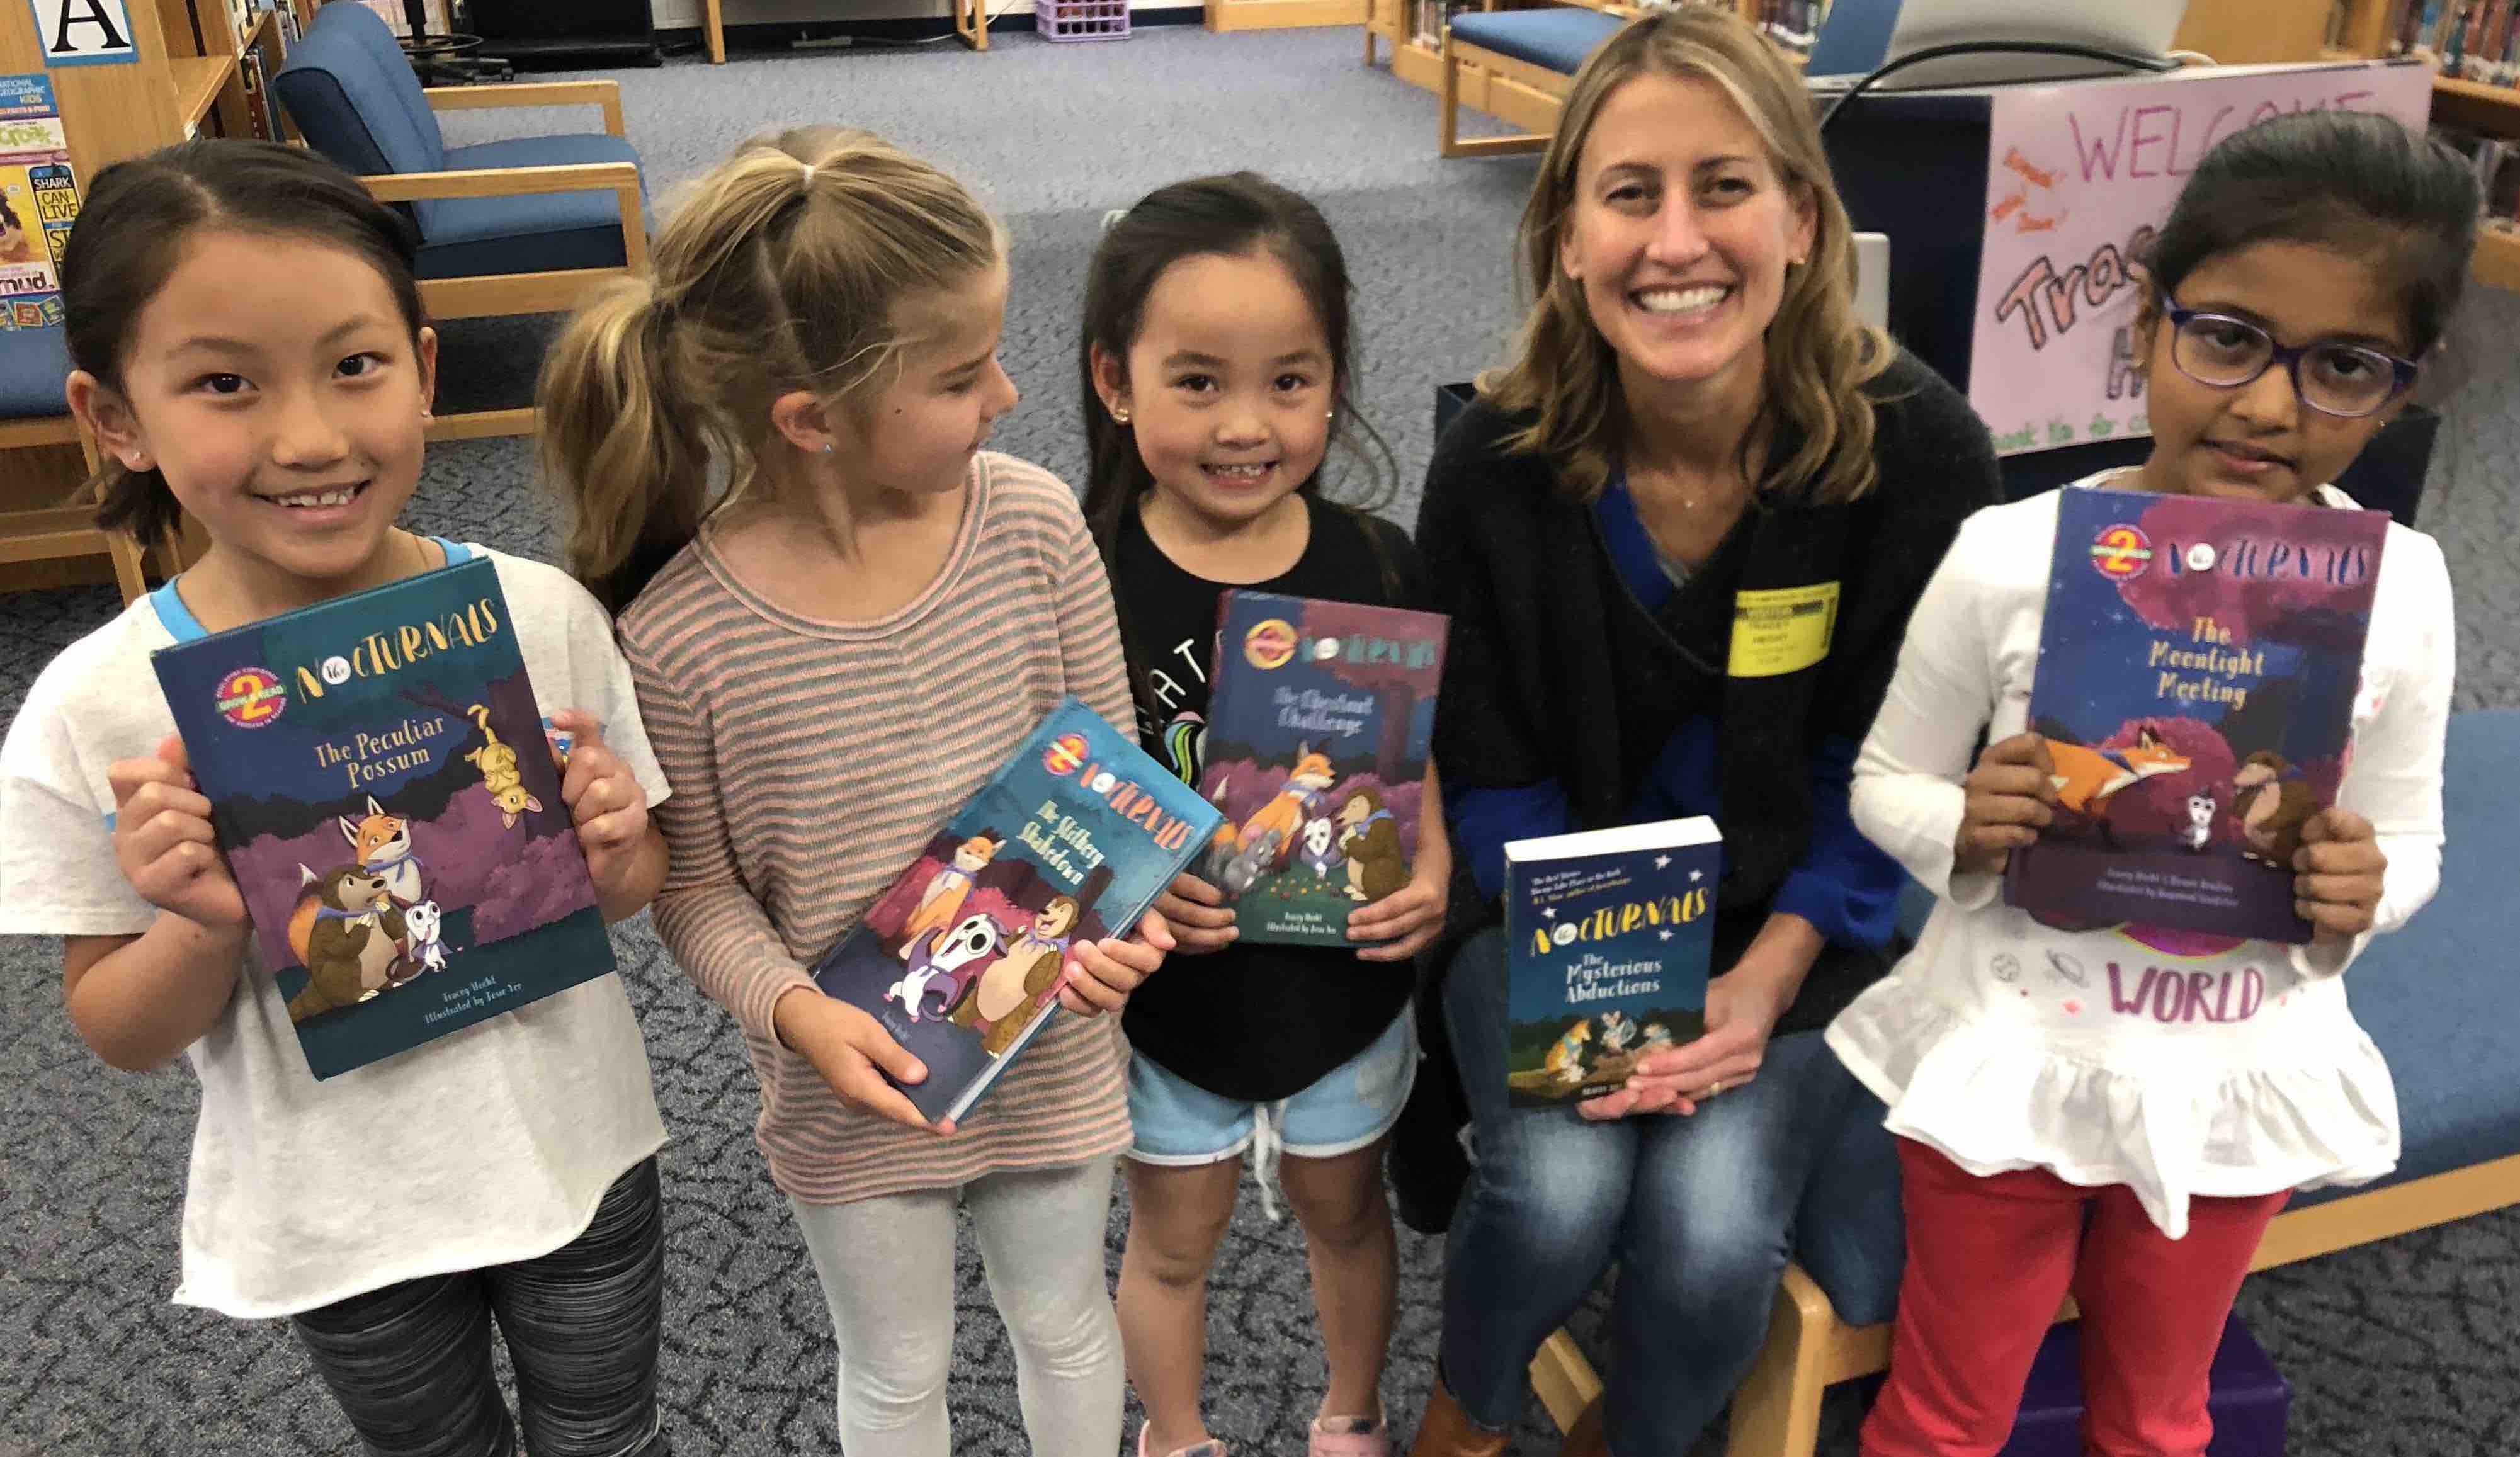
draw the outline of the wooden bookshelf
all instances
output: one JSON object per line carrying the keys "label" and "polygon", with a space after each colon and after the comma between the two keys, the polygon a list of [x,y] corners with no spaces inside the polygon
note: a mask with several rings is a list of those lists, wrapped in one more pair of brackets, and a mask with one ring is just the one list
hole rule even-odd
{"label": "wooden bookshelf", "polygon": [[[2435,77],[2432,114],[2434,121],[2506,139],[2520,140],[2520,88],[2492,85],[2445,75]],[[2391,39],[2387,29],[2391,0],[2348,0],[2341,30],[2345,55],[2356,60],[2381,57]],[[2520,292],[2520,234],[2489,227],[2480,237],[2472,273],[2478,282],[2497,289]]]}
{"label": "wooden bookshelf", "polygon": [[215,106],[228,82],[236,76],[239,61],[236,52],[218,55],[177,58],[168,63],[176,90],[176,112],[188,136],[195,131]]}
{"label": "wooden bookshelf", "polygon": [[2499,290],[2520,292],[2520,234],[2489,229],[2480,235],[2474,265],[2474,276],[2478,282]]}

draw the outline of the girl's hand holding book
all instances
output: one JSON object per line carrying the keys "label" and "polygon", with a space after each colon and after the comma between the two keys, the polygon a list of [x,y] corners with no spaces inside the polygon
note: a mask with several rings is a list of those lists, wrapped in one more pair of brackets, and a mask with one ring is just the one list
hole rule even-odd
{"label": "girl's hand holding book", "polygon": [[109,780],[116,800],[113,842],[118,868],[141,896],[160,909],[213,931],[243,932],[248,916],[240,891],[216,846],[208,799],[198,791],[181,739],[169,734],[150,757],[116,761],[109,767]]}
{"label": "girl's hand holding book", "polygon": [[2056,798],[2052,782],[2053,764],[2040,736],[2024,733],[1988,746],[1962,784],[1965,797],[1963,818],[1955,839],[1955,873],[1998,873],[2004,869],[2010,851],[2035,843],[2040,830],[2051,822]]}
{"label": "girl's hand holding book", "polygon": [[1174,948],[1184,954],[1206,954],[1231,944],[1239,937],[1234,910],[1225,906],[1222,892],[1207,881],[1186,872],[1176,876],[1152,905],[1173,933]]}
{"label": "girl's hand holding book", "polygon": [[652,897],[665,868],[661,835],[652,824],[644,792],[630,768],[603,740],[599,719],[581,709],[569,708],[552,715],[549,725],[555,761],[562,774],[562,798],[568,807],[594,884],[608,920],[625,919]]}
{"label": "girl's hand holding book", "polygon": [[1413,866],[1412,879],[1398,890],[1350,914],[1347,933],[1352,940],[1376,943],[1360,948],[1358,959],[1374,962],[1402,962],[1414,957],[1440,934],[1446,916],[1452,868],[1449,850],[1439,837],[1429,836]]}
{"label": "girl's hand holding book", "polygon": [[1160,911],[1149,910],[1141,922],[1137,933],[1126,939],[1108,938],[1096,942],[1080,942],[1071,952],[1058,993],[1059,1004],[1082,1017],[1120,1012],[1137,986],[1160,968],[1165,952],[1175,947],[1177,939]]}
{"label": "girl's hand holding book", "polygon": [[907,1084],[925,1080],[926,1067],[885,1031],[877,1020],[858,1007],[824,994],[818,988],[800,985],[782,995],[774,1005],[772,1019],[775,1035],[784,1044],[808,1060],[841,1102],[857,1110],[911,1126],[945,1134],[955,1131],[952,1119],[930,1124],[885,1075]]}
{"label": "girl's hand holding book", "polygon": [[2303,827],[2301,847],[2295,854],[2297,913],[2313,924],[2320,940],[2349,940],[2372,928],[2386,869],[2386,857],[2376,844],[2374,829],[2366,817],[2332,806],[2312,817]]}

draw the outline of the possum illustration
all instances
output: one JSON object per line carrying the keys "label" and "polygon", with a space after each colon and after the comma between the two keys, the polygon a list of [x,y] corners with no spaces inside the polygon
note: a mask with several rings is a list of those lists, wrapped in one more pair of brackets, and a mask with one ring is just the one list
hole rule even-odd
{"label": "possum illustration", "polygon": [[2182,841],[2190,852],[2203,852],[2209,845],[2219,805],[2211,792],[2200,792],[2188,796],[2186,806],[2189,818],[2182,833]]}
{"label": "possum illustration", "polygon": [[447,967],[446,949],[441,939],[442,913],[434,900],[424,900],[406,907],[403,912],[407,933],[407,960],[412,964],[414,977],[423,972],[441,972]]}
{"label": "possum illustration", "polygon": [[968,917],[948,931],[924,931],[911,942],[909,964],[901,979],[886,989],[883,1000],[901,1002],[911,1023],[945,1018],[957,1007],[978,977],[997,958],[1006,941],[1006,929],[985,912]]}
{"label": "possum illustration", "polygon": [[1346,859],[1337,846],[1338,827],[1327,816],[1316,816],[1305,821],[1295,856],[1296,863],[1310,872],[1316,881],[1329,881]]}
{"label": "possum illustration", "polygon": [[391,982],[407,930],[403,914],[394,907],[383,877],[352,864],[318,877],[300,867],[311,888],[291,923],[291,942],[310,976],[309,983],[287,1005],[292,1024],[355,1004],[377,994]]}
{"label": "possum illustration", "polygon": [[1379,792],[1364,787],[1349,795],[1337,812],[1342,829],[1339,846],[1347,859],[1348,894],[1362,903],[1379,900],[1407,886],[1411,871],[1401,841],[1397,819],[1384,807]]}
{"label": "possum illustration", "polygon": [[505,827],[514,828],[525,812],[540,812],[544,805],[522,785],[516,749],[501,742],[490,727],[488,708],[475,704],[468,709],[484,735],[485,744],[464,755],[480,771],[485,790],[501,811]]}
{"label": "possum illustration", "polygon": [[2240,823],[2244,857],[2280,868],[2291,868],[2302,842],[2302,830],[2320,808],[2310,786],[2281,755],[2269,750],[2249,753],[2234,776],[2232,811]]}

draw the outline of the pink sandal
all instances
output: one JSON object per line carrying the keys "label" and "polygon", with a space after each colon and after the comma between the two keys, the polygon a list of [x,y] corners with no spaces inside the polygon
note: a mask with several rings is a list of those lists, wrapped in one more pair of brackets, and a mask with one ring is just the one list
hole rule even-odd
{"label": "pink sandal", "polygon": [[1380,1418],[1338,1417],[1319,1419],[1311,1425],[1307,1457],[1391,1457],[1392,1445],[1385,1423]]}
{"label": "pink sandal", "polygon": [[[1169,1453],[1166,1457],[1228,1457],[1227,1447],[1220,1441],[1211,1438]],[[1138,1457],[1150,1457],[1147,1445],[1148,1427],[1142,1424],[1137,1447]]]}

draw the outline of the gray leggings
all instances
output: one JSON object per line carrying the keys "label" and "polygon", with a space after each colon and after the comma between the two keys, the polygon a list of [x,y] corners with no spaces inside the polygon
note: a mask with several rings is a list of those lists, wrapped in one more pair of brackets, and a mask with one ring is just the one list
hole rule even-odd
{"label": "gray leggings", "polygon": [[953,1343],[956,1203],[968,1207],[992,1298],[1012,1338],[1019,1404],[1033,1453],[1106,1454],[1118,1450],[1125,1378],[1116,1319],[1105,1281],[1104,1243],[1114,1165],[1108,1158],[1059,1168],[992,1174],[961,1186],[827,1206],[790,1201],[826,1295],[838,1346],[837,1422],[847,1457],[949,1457],[945,1389]]}
{"label": "gray leggings", "polygon": [[491,1333],[494,1316],[513,1361],[525,1438],[533,1457],[667,1457],[669,1447],[659,1429],[655,1392],[661,1315],[663,1234],[656,1163],[650,1158],[614,1181],[581,1236],[550,1254],[512,1264],[405,1282],[294,1316],[292,1325],[371,1457],[513,1457],[518,1435],[492,1374]]}

